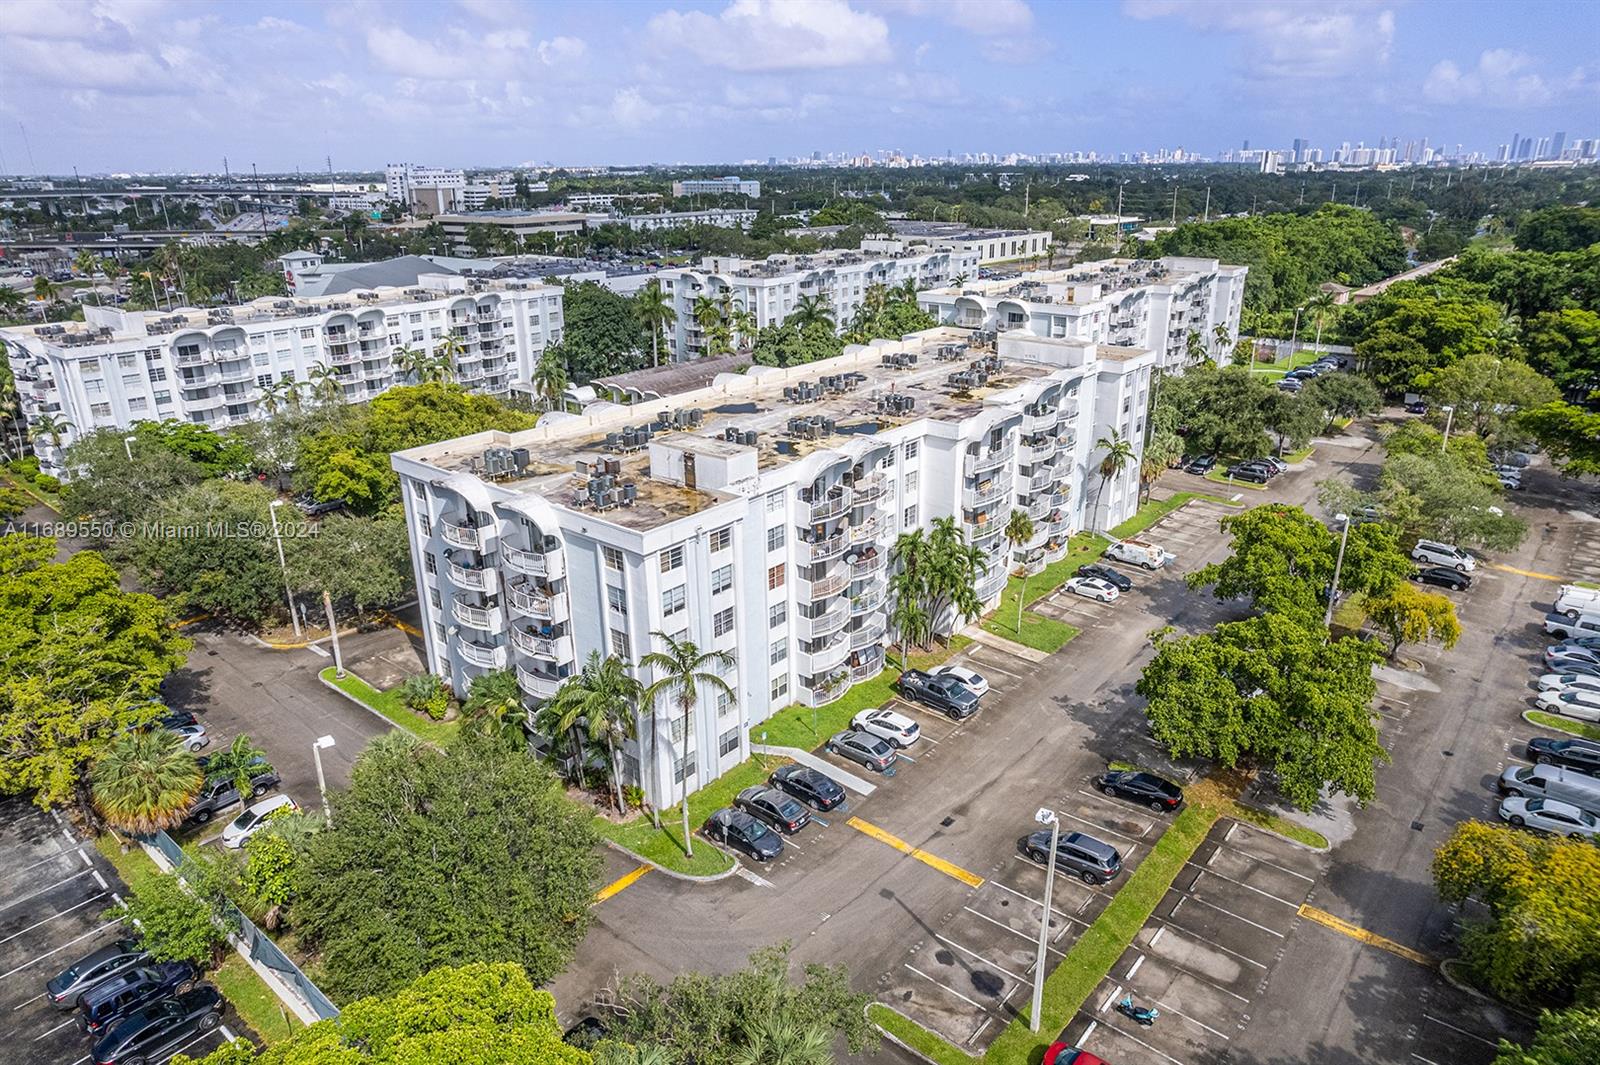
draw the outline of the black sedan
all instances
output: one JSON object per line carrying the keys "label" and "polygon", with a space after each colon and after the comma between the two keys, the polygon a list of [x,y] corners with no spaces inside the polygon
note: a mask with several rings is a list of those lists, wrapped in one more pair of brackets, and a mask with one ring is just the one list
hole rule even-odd
{"label": "black sedan", "polygon": [[75,1008],[79,997],[94,986],[129,969],[150,961],[149,955],[134,939],[123,939],[104,946],[85,956],[46,982],[46,996],[54,1008],[65,1010]]}
{"label": "black sedan", "polygon": [[1111,584],[1121,592],[1129,592],[1133,586],[1132,580],[1120,571],[1110,567],[1093,563],[1080,566],[1076,571],[1076,576],[1097,578]]}
{"label": "black sedan", "polygon": [[1426,403],[1421,401],[1416,401],[1406,405],[1404,409],[1406,413],[1421,415],[1425,415],[1428,411],[1428,407]]}
{"label": "black sedan", "polygon": [[123,1065],[135,1062],[160,1061],[200,1034],[214,1030],[222,1023],[223,1000],[219,992],[209,984],[203,984],[190,991],[145,1007],[117,1021],[94,1046],[91,1057],[95,1065]]}
{"label": "black sedan", "polygon": [[1600,776],[1600,743],[1584,739],[1560,739],[1545,737],[1536,737],[1529,740],[1526,746],[1526,755],[1537,764],[1565,767],[1590,776]]}
{"label": "black sedan", "polygon": [[1182,789],[1169,781],[1149,773],[1134,771],[1110,771],[1096,778],[1095,785],[1107,795],[1137,802],[1159,812],[1168,812],[1176,809],[1183,801]]}
{"label": "black sedan", "polygon": [[188,961],[170,961],[132,968],[98,985],[80,997],[78,1027],[87,1035],[97,1038],[123,1016],[159,1000],[188,992],[195,986],[200,972]]}
{"label": "black sedan", "polygon": [[745,811],[726,806],[713,813],[704,826],[704,831],[707,837],[746,854],[757,862],[764,862],[777,857],[784,850],[781,838],[763,822]]}
{"label": "black sedan", "polygon": [[1458,571],[1451,567],[1435,566],[1420,568],[1411,575],[1411,579],[1419,583],[1444,587],[1459,591],[1471,588],[1472,580],[1470,575]]}
{"label": "black sedan", "polygon": [[740,791],[735,800],[736,807],[755,816],[780,832],[789,835],[794,834],[810,822],[810,815],[798,801],[775,788],[756,785]]}
{"label": "black sedan", "polygon": [[1182,467],[1184,472],[1196,475],[1203,475],[1215,467],[1217,463],[1217,456],[1208,454],[1194,457],[1187,460]]}
{"label": "black sedan", "polygon": [[845,800],[845,793],[842,787],[830,777],[819,771],[794,762],[775,771],[769,778],[769,784],[821,812],[826,812],[840,806]]}

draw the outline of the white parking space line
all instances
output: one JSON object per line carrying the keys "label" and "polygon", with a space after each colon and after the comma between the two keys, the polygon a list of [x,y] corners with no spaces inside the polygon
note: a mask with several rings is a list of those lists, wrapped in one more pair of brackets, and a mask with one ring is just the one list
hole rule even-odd
{"label": "white parking space line", "polygon": [[18,1004],[12,1008],[14,1012],[23,1008],[36,1001],[45,997],[45,993],[41,993]]}
{"label": "white parking space line", "polygon": [[0,981],[16,974],[80,941],[121,923],[120,920],[113,920],[83,934],[0,975]]}
{"label": "white parking space line", "polygon": [[0,911],[47,893],[82,876],[90,870],[85,869],[66,877],[55,883],[0,905]]}
{"label": "white parking space line", "polygon": [[[1131,811],[1128,806],[1111,799],[1099,793],[1079,788],[1077,793],[1096,800],[1102,805],[1121,812],[1130,814],[1129,820],[1139,820],[1131,816]],[[1152,821],[1140,835],[1141,839],[1155,826]]]}
{"label": "white parking space line", "polygon": [[[1005,931],[1030,942],[1037,942],[1034,935],[1016,930],[970,907],[963,906],[963,909]],[[1066,957],[1065,952],[1047,945],[1046,951],[1060,957]]]}
{"label": "white parking space line", "polygon": [[212,1035],[212,1032],[202,1032],[192,1039],[178,1047],[171,1053],[161,1059],[161,1063],[167,1062],[180,1053],[184,1052],[190,1047]]}
{"label": "white parking space line", "polygon": [[937,939],[993,969],[1004,974],[1017,982],[1025,982],[1023,978],[997,965],[973,951],[940,934],[935,933]]}
{"label": "white parking space line", "polygon": [[[1042,905],[1041,901],[1023,893],[1010,888],[996,880],[990,880],[988,883],[1018,898],[1029,902],[1035,905]],[[1062,911],[1052,903],[1051,912],[1056,914],[1068,920],[1087,925],[1080,918]],[[1033,862],[1018,855],[1012,855],[1015,859],[1021,862],[1027,867],[1043,874],[1045,871]]]}
{"label": "white parking space line", "polygon": [[1257,928],[1279,939],[1285,938],[1283,934],[1219,906],[1193,895],[1185,895],[1174,908],[1173,913],[1175,914],[1184,901],[1193,901]]}
{"label": "white parking space line", "polygon": [[1103,826],[1065,811],[1057,811],[1061,816],[1065,816],[1088,826],[1128,841],[1128,848],[1130,855],[1138,843],[1138,840],[1125,834]]}
{"label": "white parking space line", "polygon": [[76,1023],[76,1018],[69,1018],[69,1019],[35,1036],[32,1040],[36,1042],[46,1038],[55,1033]]}
{"label": "white parking space line", "polygon": [[1219,950],[1265,971],[1269,968],[1267,965],[1239,952],[1224,946],[1188,928],[1182,924],[1169,918],[1162,921],[1163,928],[1158,929],[1156,937],[1151,940],[1152,947],[1168,924],[1176,929],[1180,934]]}
{"label": "white parking space line", "polygon": [[[1237,886],[1264,896],[1289,907],[1298,910],[1300,903],[1285,899],[1263,890],[1241,882],[1190,861],[1185,864],[1200,870],[1200,876],[1208,875],[1221,879]],[[1199,876],[1194,883],[1198,884]]]}
{"label": "white parking space line", "polygon": [[0,939],[0,946],[32,930],[63,916],[106,896],[108,892],[102,891],[97,894],[51,916],[40,920],[5,937]]}
{"label": "white parking space line", "polygon": [[1128,971],[1124,979],[1131,981],[1135,975],[1142,966],[1146,958],[1145,954],[1140,954]]}
{"label": "white parking space line", "polygon": [[1185,1063],[1162,1052],[1149,1044],[1126,1032],[1122,1028],[1108,1024],[1104,1027],[1133,1042],[1166,1061],[1171,1062],[1175,1065],[1185,1065]]}
{"label": "white parking space line", "polygon": [[1426,1065],[1438,1065],[1438,1063],[1433,1061],[1413,1052],[1411,1058]]}
{"label": "white parking space line", "polygon": [[905,968],[977,1008],[987,1013],[987,1008],[967,996],[925,973],[908,963],[903,963]]}
{"label": "white parking space line", "polygon": [[69,850],[64,848],[55,852],[48,856],[26,866],[10,871],[16,874],[24,873],[41,865],[57,860],[63,855],[69,853]]}
{"label": "white parking space line", "polygon": [[1151,997],[1151,1001],[1155,1002],[1158,1007],[1165,1012],[1169,1012],[1202,1029],[1225,1040],[1231,1040],[1230,1036],[1207,1025],[1200,1021],[1181,1012],[1158,999]]}
{"label": "white parking space line", "polygon": [[1429,1021],[1490,1046],[1498,1046],[1497,1042],[1489,1039],[1428,1014],[1424,1013],[1424,1018]]}
{"label": "white parking space line", "polygon": [[987,659],[978,659],[975,663],[970,661],[962,664],[981,673],[994,672],[1014,680],[1020,679],[1019,675],[991,662]]}

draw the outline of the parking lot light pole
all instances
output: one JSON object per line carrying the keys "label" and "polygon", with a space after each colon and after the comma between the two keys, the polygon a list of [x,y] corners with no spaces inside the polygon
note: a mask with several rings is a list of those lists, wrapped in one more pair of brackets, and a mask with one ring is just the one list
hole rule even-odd
{"label": "parking lot light pole", "polygon": [[325,735],[313,741],[313,750],[317,774],[320,795],[324,811],[325,823],[331,824],[331,810],[328,805],[324,771],[321,756],[321,750],[325,748],[333,748],[336,744],[336,739],[331,735]]}
{"label": "parking lot light pole", "polygon": [[1445,453],[1447,446],[1453,420],[1453,414],[1454,408],[1450,405],[1446,405],[1441,408],[1447,415],[1447,420],[1443,432],[1441,444],[1441,454]]}
{"label": "parking lot light pole", "polygon": [[269,510],[277,552],[284,581],[290,616],[295,636],[299,640],[303,635],[288,575],[277,515],[277,509],[284,504],[281,499],[275,499],[269,505]]}
{"label": "parking lot light pole", "polygon": [[1039,1030],[1050,911],[1060,823],[1055,812],[1047,808],[1040,808],[1034,817],[1037,823],[1051,825],[1051,837],[1042,915],[1035,962],[1034,982],[1030,1015],[1030,1030],[1036,1034]]}
{"label": "parking lot light pole", "polygon": [[1328,601],[1325,613],[1324,624],[1325,628],[1331,627],[1337,592],[1351,521],[1350,515],[1339,513],[1334,516],[1336,521],[1342,522],[1343,526],[1332,584],[1329,590]]}
{"label": "parking lot light pole", "polygon": [[130,435],[123,438],[124,446],[128,461],[131,463],[133,460],[131,445],[135,438]]}

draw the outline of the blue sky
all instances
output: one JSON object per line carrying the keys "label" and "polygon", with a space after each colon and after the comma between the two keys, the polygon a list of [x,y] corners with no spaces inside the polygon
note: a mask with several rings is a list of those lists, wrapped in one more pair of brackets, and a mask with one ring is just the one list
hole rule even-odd
{"label": "blue sky", "polygon": [[1027,0],[778,0],[529,2],[521,0],[291,2],[140,0],[6,0],[0,4],[0,154],[5,172],[218,169],[225,154],[235,168],[285,169],[374,168],[399,159],[449,164],[727,162],[818,151],[1123,151],[1177,146],[1209,155],[1238,145],[1285,146],[1298,135],[1324,145],[1399,136],[1491,150],[1514,134],[1600,136],[1600,2],[1353,2],[1125,0],[1069,4]]}

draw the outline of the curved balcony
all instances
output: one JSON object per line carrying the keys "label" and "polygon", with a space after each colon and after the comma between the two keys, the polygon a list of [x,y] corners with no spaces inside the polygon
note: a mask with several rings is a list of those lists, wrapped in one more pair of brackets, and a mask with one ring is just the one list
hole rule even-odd
{"label": "curved balcony", "polygon": [[969,508],[976,508],[984,506],[999,499],[1008,493],[1009,489],[1002,478],[996,478],[972,488],[964,488],[962,497],[963,505]]}
{"label": "curved balcony", "polygon": [[507,547],[503,549],[505,565],[513,571],[522,574],[552,580],[565,578],[564,554],[559,550],[552,552],[537,552]]}
{"label": "curved balcony", "polygon": [[554,697],[563,682],[558,678],[526,669],[519,664],[515,670],[519,687],[525,694],[540,700],[547,700]]}
{"label": "curved balcony", "polygon": [[485,543],[493,536],[493,526],[480,526],[473,524],[467,519],[457,514],[445,514],[440,517],[440,533],[443,540],[450,545],[481,552]]}
{"label": "curved balcony", "polygon": [[1059,420],[1058,410],[1040,410],[1034,409],[1034,413],[1023,412],[1021,423],[1021,430],[1026,433],[1038,433],[1047,432],[1055,428]]}
{"label": "curved balcony", "polygon": [[885,594],[882,587],[878,587],[858,595],[851,600],[851,615],[858,616],[871,613],[881,608],[885,600]]}
{"label": "curved balcony", "polygon": [[883,496],[887,488],[887,478],[881,474],[877,474],[855,482],[851,489],[852,505],[857,507],[875,502]]}
{"label": "curved balcony", "polygon": [[1056,543],[1046,545],[1044,549],[1044,559],[1049,563],[1061,561],[1069,553],[1070,545],[1068,541],[1064,539]]}
{"label": "curved balcony", "polygon": [[566,594],[551,595],[520,583],[513,583],[508,586],[507,596],[512,608],[520,614],[537,620],[553,622],[564,622],[570,619],[570,609]]}
{"label": "curved balcony", "polygon": [[1026,560],[1018,567],[1028,577],[1036,576],[1046,568],[1046,558],[1042,552],[1036,556]]}
{"label": "curved balcony", "polygon": [[1005,586],[1008,576],[1007,570],[1003,567],[991,567],[990,572],[980,577],[975,587],[975,591],[980,601],[987,602],[998,597]]}
{"label": "curved balcony", "polygon": [[461,625],[484,632],[497,633],[504,629],[504,617],[497,607],[488,607],[480,606],[464,601],[462,597],[458,596],[451,600],[451,616]]}
{"label": "curved balcony", "polygon": [[329,345],[329,362],[333,365],[347,365],[360,361],[362,357],[360,351],[348,344],[333,343]]}
{"label": "curved balcony", "polygon": [[571,635],[551,636],[542,636],[520,627],[514,626],[510,630],[511,643],[518,652],[536,658],[560,663],[575,661],[574,644]]}
{"label": "curved balcony", "polygon": [[860,628],[851,631],[850,636],[851,646],[854,651],[877,644],[881,641],[886,631],[887,623],[881,614],[868,619]]}
{"label": "curved balcony", "polygon": [[882,670],[885,664],[885,656],[880,652],[871,656],[861,664],[851,667],[851,683],[859,683],[876,677]]}
{"label": "curved balcony", "polygon": [[874,551],[863,558],[858,559],[850,564],[851,580],[863,580],[882,572],[886,568],[888,556],[887,551]]}
{"label": "curved balcony", "polygon": [[992,540],[1000,535],[1003,531],[1003,523],[995,520],[978,523],[966,523],[969,542],[975,546]]}
{"label": "curved balcony", "polygon": [[1022,446],[1020,453],[1022,460],[1031,464],[1051,461],[1056,455],[1059,449],[1059,442],[1053,439],[1044,443]]}
{"label": "curved balcony", "polygon": [[1047,496],[1038,496],[1024,508],[1029,517],[1037,521],[1043,520],[1054,508],[1054,502]]}
{"label": "curved balcony", "polygon": [[830,574],[816,580],[800,580],[801,585],[799,599],[809,602],[835,595],[845,589],[851,580],[851,575],[847,572],[841,572]]}
{"label": "curved balcony", "polygon": [[506,666],[506,648],[502,646],[491,646],[477,643],[458,635],[456,639],[457,650],[464,661],[487,669],[500,669]]}
{"label": "curved balcony", "polygon": [[814,523],[828,520],[844,513],[850,507],[851,491],[841,487],[833,490],[821,499],[811,503],[809,511],[810,521]]}
{"label": "curved balcony", "polygon": [[452,561],[446,564],[451,579],[458,587],[468,590],[492,593],[498,590],[498,573],[489,569],[464,567]]}
{"label": "curved balcony", "polygon": [[812,617],[798,616],[793,619],[793,629],[796,636],[801,639],[818,639],[840,631],[852,615],[848,603],[840,602],[822,614]]}
{"label": "curved balcony", "polygon": [[1060,478],[1060,474],[1052,469],[1043,469],[1035,472],[1027,478],[1027,485],[1030,490],[1036,490],[1044,488]]}
{"label": "curved balcony", "polygon": [[849,673],[845,672],[818,681],[815,686],[808,686],[802,680],[803,704],[810,706],[821,706],[834,701],[841,697],[850,688],[851,682]]}
{"label": "curved balcony", "polygon": [[1001,449],[977,455],[968,452],[965,457],[964,469],[968,476],[998,468],[1010,460],[1014,454],[1014,447],[1009,440]]}
{"label": "curved balcony", "polygon": [[839,667],[849,658],[851,652],[850,639],[842,634],[813,651],[807,652],[802,650],[797,653],[798,667],[802,673],[813,674],[826,673]]}
{"label": "curved balcony", "polygon": [[210,353],[204,349],[190,352],[180,351],[173,358],[178,367],[197,367],[206,364],[210,359]]}
{"label": "curved balcony", "polygon": [[807,543],[809,561],[815,563],[829,560],[842,555],[848,546],[848,542],[844,534],[837,534],[825,540]]}
{"label": "curved balcony", "polygon": [[878,538],[880,526],[877,518],[873,517],[864,522],[850,527],[848,535],[849,541],[853,545],[872,541]]}

